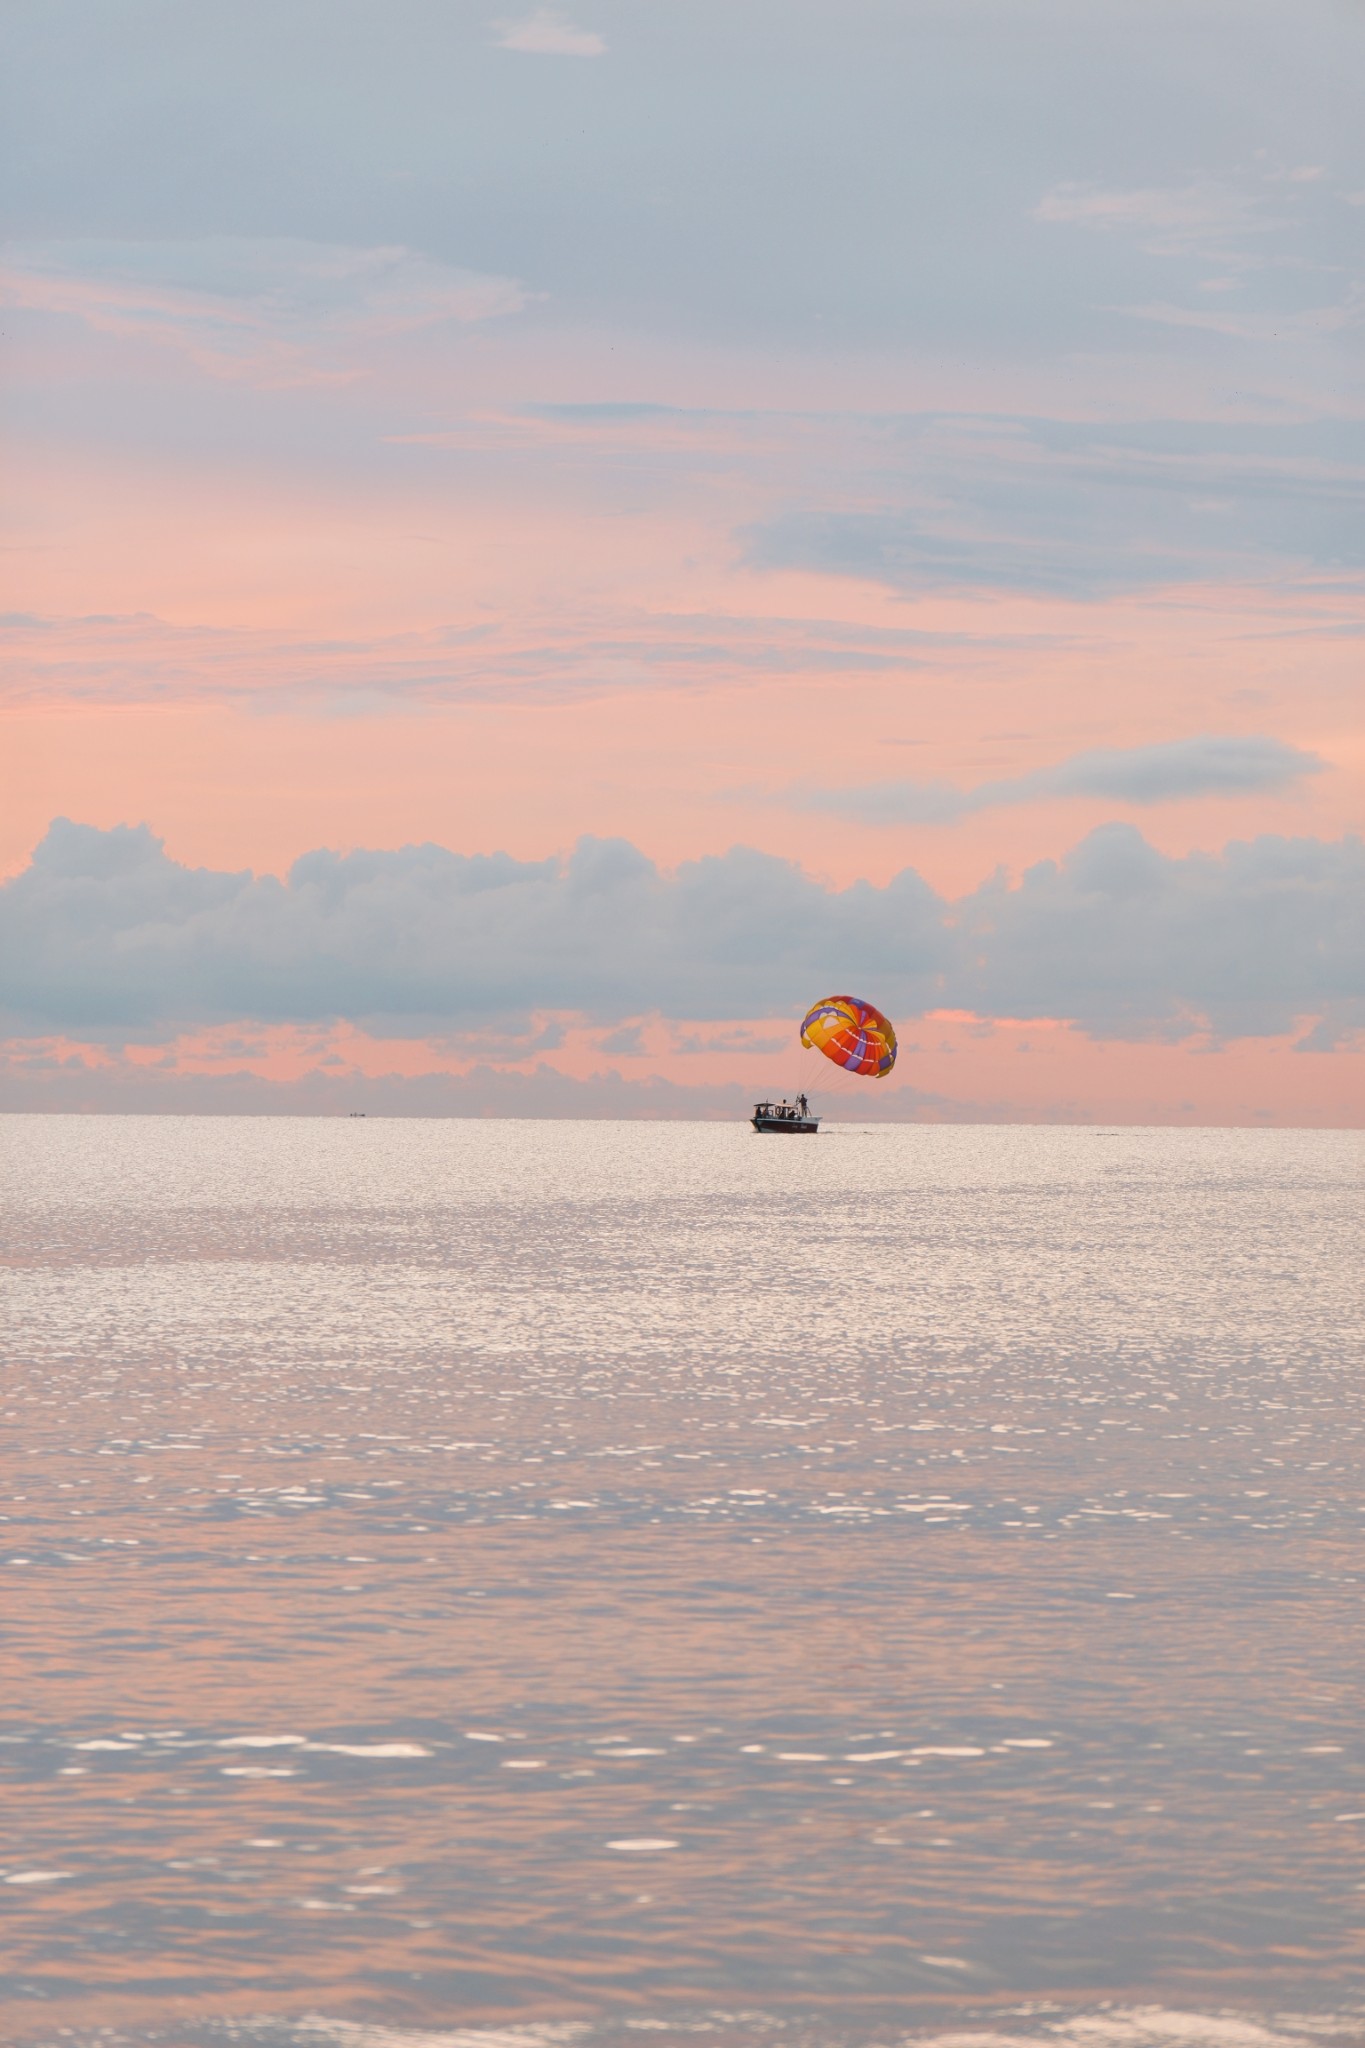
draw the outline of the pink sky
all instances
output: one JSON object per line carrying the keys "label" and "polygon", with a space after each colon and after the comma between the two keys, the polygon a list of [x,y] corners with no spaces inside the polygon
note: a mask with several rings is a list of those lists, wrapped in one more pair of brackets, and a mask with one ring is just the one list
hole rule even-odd
{"label": "pink sky", "polygon": [[[767,311],[738,318],[743,287],[669,314],[623,266],[574,296],[532,241],[471,236],[467,256],[423,246],[400,204],[381,233],[355,225],[383,181],[361,167],[328,230],[184,220],[110,237],[94,226],[19,242],[5,280],[12,340],[0,871],[18,877],[56,815],[103,828],[146,821],[180,864],[283,874],[305,852],[434,842],[458,852],[562,857],[584,834],[627,839],[662,868],[745,844],[794,862],[832,890],[914,869],[946,899],[1067,854],[1097,827],[1128,821],[1169,857],[1269,835],[1337,843],[1365,816],[1361,569],[1345,502],[1359,490],[1361,414],[1347,293],[1328,258],[1355,205],[1344,129],[1303,169],[1284,136],[1260,162],[1233,133],[1204,136],[1205,170],[1186,175],[1178,136],[1127,186],[1064,154],[1026,171],[1003,144],[975,231],[1009,218],[1051,280],[1019,331],[943,250],[931,256],[957,329],[888,323],[821,243],[847,332],[818,332],[783,304],[777,226]],[[1306,1056],[1283,1031],[1231,1039],[1194,1026],[1184,1047],[1095,1037],[1065,1024],[907,1017],[900,1079],[966,1114],[1343,1123],[1365,1108],[1357,1038]],[[1208,738],[1280,750],[1284,771],[1127,797],[1065,765]],[[713,1088],[750,1082],[754,1058],[678,1053],[665,1018],[635,1056],[601,1053],[603,1032],[569,1016],[552,1066]],[[497,92],[610,89],[615,33],[592,33],[574,53],[498,52]],[[329,1049],[367,1073],[459,1070],[447,1042],[372,1038],[352,1023],[318,1019]],[[1032,787],[921,823],[915,791],[1023,782]],[[314,1041],[302,1020],[246,1066],[287,1082]],[[224,1057],[171,1019],[164,1042],[187,1074]],[[898,822],[876,822],[883,785],[911,785]],[[551,201],[528,160],[525,205]],[[677,208],[712,203],[683,177]],[[1322,274],[1305,296],[1293,251]],[[603,198],[602,235],[626,233]]]}

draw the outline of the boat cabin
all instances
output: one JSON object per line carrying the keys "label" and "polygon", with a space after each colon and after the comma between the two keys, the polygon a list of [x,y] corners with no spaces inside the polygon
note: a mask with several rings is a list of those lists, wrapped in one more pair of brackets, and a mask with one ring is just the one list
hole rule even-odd
{"label": "boat cabin", "polygon": [[755,1132],[779,1132],[818,1133],[819,1118],[810,1112],[806,1096],[800,1093],[791,1104],[784,1099],[778,1102],[766,1101],[756,1103],[751,1121]]}

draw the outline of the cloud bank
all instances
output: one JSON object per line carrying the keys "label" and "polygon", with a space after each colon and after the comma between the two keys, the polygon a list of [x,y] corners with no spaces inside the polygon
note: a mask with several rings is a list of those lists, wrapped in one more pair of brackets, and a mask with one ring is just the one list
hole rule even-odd
{"label": "cloud bank", "polygon": [[1063,862],[1040,862],[1014,884],[1001,875],[952,903],[908,869],[882,887],[826,888],[791,863],[741,847],[664,873],[627,842],[584,839],[565,862],[457,855],[434,845],[342,855],[319,849],[296,862],[285,880],[181,866],[145,827],[104,830],[56,820],[26,870],[0,888],[3,1025],[13,1035],[55,1034],[94,1042],[157,1041],[223,1021],[350,1021],[385,1034],[419,1036],[557,1011],[612,1026],[652,1012],[683,1021],[789,1015],[827,986],[871,991],[902,1019],[939,1007],[991,1017],[1066,1017],[1100,1038],[1180,1037],[1203,1028],[1227,1037],[1281,1034],[1305,1016],[1328,1020],[1329,1035],[1365,1022],[1365,843],[1263,837],[1213,853],[1168,859],[1125,824],[1092,831]]}

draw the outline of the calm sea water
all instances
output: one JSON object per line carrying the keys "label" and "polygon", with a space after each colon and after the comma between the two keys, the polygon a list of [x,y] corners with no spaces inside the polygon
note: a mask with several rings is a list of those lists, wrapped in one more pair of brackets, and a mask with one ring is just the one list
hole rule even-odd
{"label": "calm sea water", "polygon": [[799,1143],[720,1126],[569,1123],[6,1118],[0,1126],[4,1184],[2,2037],[11,2042],[618,2048],[627,2041],[841,2048],[906,2041],[1063,2042],[1071,2048],[1248,2048],[1365,2041],[1365,1573],[1362,1569],[1362,1141],[1349,1133],[845,1127]]}

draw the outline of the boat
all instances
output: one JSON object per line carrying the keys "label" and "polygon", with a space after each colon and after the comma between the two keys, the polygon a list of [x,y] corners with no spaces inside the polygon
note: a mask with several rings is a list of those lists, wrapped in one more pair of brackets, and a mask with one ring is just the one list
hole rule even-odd
{"label": "boat", "polygon": [[819,1116],[811,1114],[806,1096],[800,1093],[791,1104],[784,1099],[778,1102],[762,1101],[755,1103],[751,1122],[755,1132],[817,1133],[819,1128]]}

